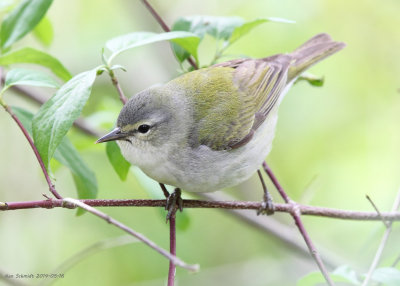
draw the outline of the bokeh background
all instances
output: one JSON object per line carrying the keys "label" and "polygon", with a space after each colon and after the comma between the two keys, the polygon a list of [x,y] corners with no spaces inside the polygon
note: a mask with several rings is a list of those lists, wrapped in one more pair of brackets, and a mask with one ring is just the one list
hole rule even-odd
{"label": "bokeh background", "polygon": [[[282,103],[274,146],[267,160],[290,196],[296,201],[307,204],[352,210],[374,210],[364,195],[369,195],[381,211],[389,210],[400,187],[400,16],[400,2],[395,0],[375,1],[321,1],[313,0],[291,1],[245,1],[241,0],[219,1],[152,1],[152,4],[170,25],[180,16],[193,15],[240,16],[248,20],[269,16],[295,20],[295,24],[267,23],[257,28],[230,48],[227,53],[259,57],[290,51],[318,32],[327,32],[335,39],[348,43],[344,50],[314,67],[310,72],[326,77],[322,88],[312,87],[304,82],[295,85]],[[189,262],[201,264],[201,272],[192,275],[181,269],[177,270],[177,285],[294,285],[303,276],[318,269],[310,257],[294,250],[279,239],[220,210],[186,209],[177,234],[178,256]],[[76,217],[74,211],[62,209],[45,210],[35,209],[0,213],[0,271],[11,274],[50,273],[71,256],[99,241],[122,235],[121,231],[90,215]],[[54,2],[48,14],[54,28],[54,42],[49,48],[41,46],[31,36],[19,43],[20,47],[28,45],[43,49],[56,56],[75,74],[101,64],[101,49],[106,41],[115,36],[135,31],[162,31],[140,1],[72,0]],[[168,268],[167,260],[139,242],[96,252],[76,264],[54,285],[164,285]],[[367,271],[384,230],[383,223],[344,221],[326,218],[304,217],[305,225],[322,256],[337,266],[348,265],[361,274]],[[42,193],[48,193],[45,182],[33,154],[18,128],[5,112],[0,112],[0,201],[40,200]],[[179,68],[166,42],[133,50],[118,57],[116,61],[126,67],[127,72],[116,72],[125,93],[130,96],[149,86],[167,81],[177,75]],[[159,191],[134,169],[126,182],[121,182],[107,160],[103,146],[94,146],[93,139],[71,130],[70,136],[91,168],[95,170],[98,181],[100,198],[149,198]],[[108,208],[102,210],[148,237],[168,249],[168,227],[164,222],[164,211],[148,208]],[[108,77],[102,76],[97,81],[84,113],[92,125],[105,131],[111,128],[121,106]],[[261,189],[256,176],[226,193],[238,199],[261,200]],[[76,197],[72,179],[67,169],[55,165],[56,188],[65,196]],[[388,266],[400,255],[400,229],[395,223],[394,230],[386,247],[381,265]],[[38,107],[29,100],[9,92],[4,99],[9,103],[35,111]],[[278,213],[272,217],[293,230],[292,238],[304,244],[291,219],[287,214]],[[200,60],[206,64],[216,44],[208,37],[200,47]],[[44,281],[32,279],[19,280],[29,285]],[[282,202],[271,186],[275,201]],[[52,95],[46,90],[36,90],[47,96]]]}

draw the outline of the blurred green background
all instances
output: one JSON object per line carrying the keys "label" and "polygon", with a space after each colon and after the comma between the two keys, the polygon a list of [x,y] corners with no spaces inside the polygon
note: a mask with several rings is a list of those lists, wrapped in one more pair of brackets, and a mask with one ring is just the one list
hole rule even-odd
{"label": "blurred green background", "polygon": [[[241,16],[247,20],[269,16],[295,20],[296,24],[267,23],[257,28],[230,48],[229,54],[263,57],[276,53],[289,52],[317,33],[328,32],[334,39],[348,43],[344,50],[314,67],[311,73],[325,76],[325,85],[321,88],[312,87],[304,82],[294,85],[281,106],[274,146],[267,160],[288,193],[296,201],[307,204],[352,210],[373,210],[365,195],[369,195],[382,212],[390,209],[400,185],[400,16],[400,2],[395,0],[379,1],[288,1],[211,1],[153,1],[152,4],[170,26],[178,17],[189,15]],[[201,272],[192,275],[181,269],[177,270],[177,285],[294,285],[298,279],[317,268],[310,257],[300,254],[278,239],[219,210],[185,209],[185,222],[181,221],[177,236],[178,256],[188,262],[201,264]],[[0,271],[11,274],[49,273],[69,257],[98,241],[122,235],[121,231],[88,214],[76,218],[74,211],[64,209],[4,211],[0,216]],[[135,31],[162,31],[140,1],[54,1],[48,15],[54,27],[54,43],[48,48],[41,47],[31,36],[17,44],[22,47],[28,45],[43,49],[58,58],[75,74],[101,64],[101,48],[109,38]],[[75,265],[54,285],[164,285],[168,269],[167,260],[146,246],[135,243],[97,252]],[[384,229],[381,222],[353,222],[324,218],[304,217],[305,225],[318,250],[336,265],[349,265],[361,274],[368,270]],[[47,187],[32,151],[15,124],[5,112],[0,112],[0,201],[17,201],[40,200],[42,192],[48,194]],[[120,56],[115,62],[126,66],[127,72],[116,72],[122,86],[128,96],[154,84],[165,82],[177,75],[179,68],[166,42],[133,50]],[[121,182],[109,164],[103,146],[93,146],[94,140],[72,130],[70,135],[91,168],[95,170],[99,187],[99,198],[152,198],[147,189],[152,186],[147,180],[130,174],[127,182]],[[168,227],[164,221],[164,211],[148,208],[108,208],[102,210],[153,240],[168,249]],[[84,113],[95,127],[101,123],[104,131],[111,127],[121,107],[115,90],[106,76],[101,76],[97,81]],[[232,196],[246,200],[261,200],[262,190],[255,175],[251,180],[227,192]],[[383,255],[382,265],[389,266],[400,254],[400,230],[396,224]],[[54,173],[56,186],[61,195],[76,197],[72,177],[63,166]],[[9,103],[36,111],[38,106],[24,98],[9,92],[4,99]],[[211,57],[215,44],[212,39],[206,39],[200,49],[200,60],[206,63]],[[292,238],[304,244],[289,215],[278,213],[273,217],[294,230]],[[40,280],[26,279],[19,282],[36,285]],[[275,201],[282,202],[271,186]],[[48,90],[37,90],[43,94],[51,96]]]}

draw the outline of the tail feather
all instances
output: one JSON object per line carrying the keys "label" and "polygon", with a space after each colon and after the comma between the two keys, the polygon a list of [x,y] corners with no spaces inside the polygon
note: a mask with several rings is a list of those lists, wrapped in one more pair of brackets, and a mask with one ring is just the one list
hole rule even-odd
{"label": "tail feather", "polygon": [[320,61],[344,48],[346,46],[345,43],[333,41],[328,34],[323,33],[315,36],[299,47],[290,54],[292,59],[290,69],[289,67],[288,80],[290,81],[299,76],[303,72],[310,67]]}

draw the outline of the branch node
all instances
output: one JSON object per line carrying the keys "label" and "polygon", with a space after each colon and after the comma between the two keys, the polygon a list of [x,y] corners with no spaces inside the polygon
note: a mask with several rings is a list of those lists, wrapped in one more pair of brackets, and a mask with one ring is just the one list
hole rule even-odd
{"label": "branch node", "polygon": [[369,201],[377,213],[380,218],[382,222],[385,226],[386,228],[390,228],[390,223],[389,223],[386,221],[384,219],[381,213],[376,205],[368,195],[366,195],[367,200]]}

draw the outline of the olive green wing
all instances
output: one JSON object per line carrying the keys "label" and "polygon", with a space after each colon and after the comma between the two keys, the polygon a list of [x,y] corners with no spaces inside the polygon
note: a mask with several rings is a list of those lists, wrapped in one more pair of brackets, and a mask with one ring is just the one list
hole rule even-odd
{"label": "olive green wing", "polygon": [[189,136],[190,146],[205,145],[215,150],[228,150],[237,148],[246,144],[250,140],[257,129],[266,119],[278,100],[287,84],[294,81],[303,71],[320,61],[342,49],[346,44],[333,41],[328,34],[320,34],[313,37],[293,52],[289,54],[280,54],[262,59],[239,59],[215,65],[211,67],[186,74],[175,80],[175,83],[180,84],[188,97],[192,99],[194,122]]}
{"label": "olive green wing", "polygon": [[283,64],[279,61],[271,60],[259,60],[244,59],[229,62],[186,74],[177,80],[191,89],[186,89],[187,96],[193,100],[194,123],[189,137],[190,145],[195,147],[201,145],[205,145],[215,150],[228,150],[240,147],[248,142],[252,137],[254,132],[265,119],[276,102],[278,97],[286,83],[286,77],[288,63]]}

